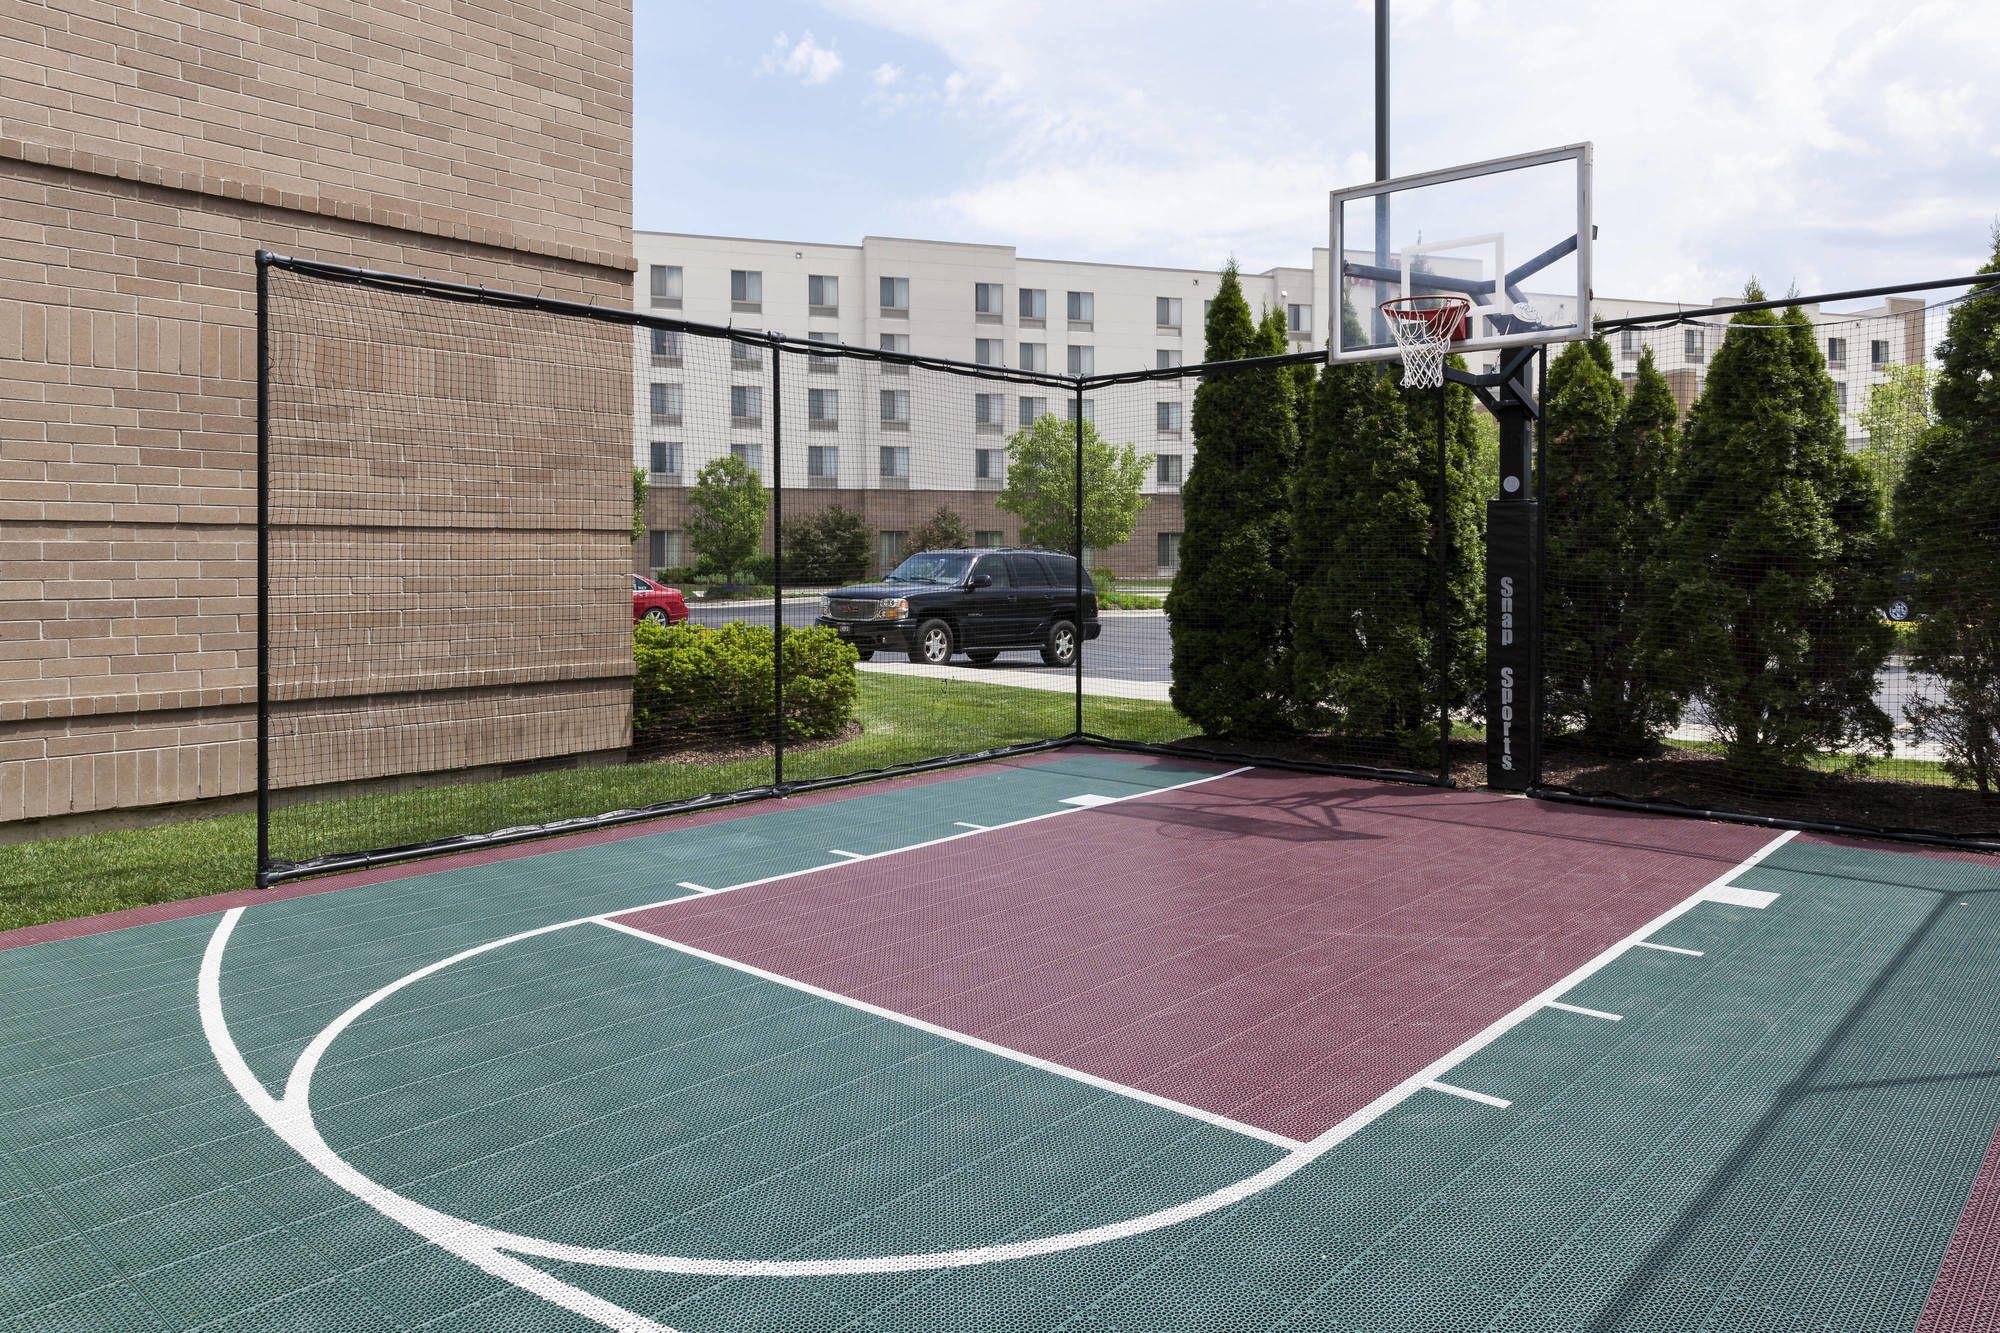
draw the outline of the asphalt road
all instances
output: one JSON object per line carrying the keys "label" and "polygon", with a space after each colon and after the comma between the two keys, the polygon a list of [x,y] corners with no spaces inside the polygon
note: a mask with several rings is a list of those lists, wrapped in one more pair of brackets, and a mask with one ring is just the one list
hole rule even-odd
{"label": "asphalt road", "polygon": [[[1170,683],[1171,642],[1167,617],[1160,613],[1112,614],[1102,616],[1103,633],[1084,647],[1085,678]],[[1876,702],[1894,719],[1900,731],[1907,723],[1902,706],[1920,690],[1938,692],[1936,678],[1910,672],[1898,662],[1891,662],[1877,677]],[[714,626],[740,619],[768,626],[772,615],[771,602],[742,602],[708,608],[691,601],[691,617],[698,623]],[[1035,652],[1006,652],[988,669],[997,672],[1060,672],[1066,669],[1043,666]],[[784,623],[791,626],[811,626],[816,616],[816,603],[808,600],[787,600]],[[1695,708],[1683,720],[1683,728],[1698,727],[1705,720]],[[1899,739],[1899,750],[1907,743]]]}

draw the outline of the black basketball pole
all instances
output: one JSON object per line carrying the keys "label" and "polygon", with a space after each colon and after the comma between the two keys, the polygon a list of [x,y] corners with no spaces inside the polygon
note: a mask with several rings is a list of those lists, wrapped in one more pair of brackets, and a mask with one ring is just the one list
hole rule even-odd
{"label": "black basketball pole", "polygon": [[[1375,0],[1374,90],[1375,176],[1378,181],[1389,180],[1391,173],[1390,142],[1390,111],[1389,0]],[[1389,257],[1390,202],[1386,192],[1375,196],[1375,262],[1378,270],[1388,268]],[[1386,284],[1378,280],[1375,291],[1377,310],[1373,318],[1373,338],[1376,343],[1387,342],[1387,330],[1378,305],[1390,297]],[[1344,257],[1336,254],[1330,258],[1336,275],[1342,272]],[[1329,317],[1338,322],[1342,317],[1342,301],[1338,300]],[[1336,281],[1336,289],[1344,285]]]}

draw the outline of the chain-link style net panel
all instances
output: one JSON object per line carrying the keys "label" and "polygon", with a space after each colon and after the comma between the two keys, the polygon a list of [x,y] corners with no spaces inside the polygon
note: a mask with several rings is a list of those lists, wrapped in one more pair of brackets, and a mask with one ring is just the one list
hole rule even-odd
{"label": "chain-link style net panel", "polygon": [[1981,369],[1966,338],[1955,361],[1939,359],[1954,325],[1980,313],[1957,297],[1893,299],[1864,313],[1767,311],[1608,334],[1596,358],[1581,344],[1552,360],[1547,397],[1543,783],[1575,792],[1856,826],[1989,838],[2000,833],[2000,582],[2000,500],[1995,499],[1994,439],[1960,410],[1947,383],[1977,384]]}
{"label": "chain-link style net panel", "polygon": [[[1062,422],[1063,388],[1007,375],[888,361],[830,345],[820,354],[789,346],[781,352],[782,512],[787,730],[784,779],[795,784],[1059,739],[1075,729],[1074,659],[1090,617],[1079,614],[1065,516],[1074,510],[1073,452]],[[768,624],[768,601],[754,612]]]}
{"label": "chain-link style net panel", "polygon": [[[1166,743],[1185,751],[1437,778],[1447,773],[1447,709],[1465,731],[1466,762],[1477,762],[1473,718],[1479,689],[1480,587],[1480,434],[1466,390],[1402,390],[1392,367],[1346,367],[1330,373],[1296,366],[1229,370],[1190,368],[1088,390],[1085,439],[1094,565],[1105,631],[1085,652],[1085,732],[1118,741]],[[1444,447],[1438,436],[1439,402],[1447,403]],[[1441,493],[1452,521],[1434,522]]]}
{"label": "chain-link style net panel", "polygon": [[[652,466],[653,512],[708,461],[769,440],[764,382],[732,364],[732,344],[524,308],[276,269],[268,271],[268,538],[269,862],[279,866],[591,816],[770,783],[770,641],[691,646],[683,598],[642,587],[634,577],[634,463]],[[769,530],[766,499],[739,493],[729,510],[752,544]],[[635,682],[634,620],[651,612],[659,623],[641,634]]]}

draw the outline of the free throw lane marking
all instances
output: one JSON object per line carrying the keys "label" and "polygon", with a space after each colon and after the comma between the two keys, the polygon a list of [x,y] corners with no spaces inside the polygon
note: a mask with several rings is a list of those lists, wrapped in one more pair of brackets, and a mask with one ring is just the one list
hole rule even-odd
{"label": "free throw lane marking", "polygon": [[936,1036],[1030,1067],[1081,1082],[1096,1089],[1124,1096],[1292,1151],[1302,1146],[1298,1140],[1047,1060],[826,989],[602,917],[596,923],[660,946],[664,947]]}
{"label": "free throw lane marking", "polygon": [[[468,949],[400,978],[353,1005],[310,1042],[293,1068],[282,1103],[266,1094],[237,1051],[223,1017],[219,992],[222,951],[240,908],[226,915],[205,951],[199,982],[203,1029],[218,1063],[249,1108],[334,1184],[400,1221],[405,1212],[443,1230],[411,1227],[451,1252],[483,1256],[496,1265],[510,1261],[499,1250],[615,1269],[717,1276],[818,1277],[952,1269],[1059,1253],[1141,1235],[1213,1213],[1276,1186],[1398,1106],[1422,1086],[1500,1038],[1546,1004],[1619,959],[1630,946],[1688,911],[1702,899],[1698,892],[1664,912],[1307,1143],[1258,1172],[1223,1187],[1156,1212],[1081,1230],[958,1250],[791,1260],[649,1254],[568,1244],[504,1231],[440,1214],[365,1177],[325,1144],[310,1116],[310,1083],[315,1066],[339,1034],[381,1000],[458,962],[516,942],[615,914],[580,918],[530,930]],[[578,1311],[577,1301],[604,1302],[524,1264],[525,1273],[506,1279],[533,1291],[535,1279],[554,1284],[549,1300]],[[1721,886],[1795,836],[1788,831],[1712,883]],[[659,1326],[635,1319],[624,1326],[648,1333]],[[1245,768],[1178,785],[1189,786],[1242,772]],[[819,867],[768,878],[783,879]],[[593,1313],[597,1322],[621,1326]]]}
{"label": "free throw lane marking", "polygon": [[1547,1001],[1546,1007],[1614,1022],[1622,1020],[1622,1015],[1556,1000]]}
{"label": "free throw lane marking", "polygon": [[1644,948],[1694,957],[1704,957],[1703,951],[1688,948],[1657,943],[1643,940],[1635,942],[1635,947]]}
{"label": "free throw lane marking", "polygon": [[1499,1109],[1506,1109],[1512,1106],[1512,1101],[1432,1079],[1426,1081],[1422,1086],[1428,1089],[1449,1094]]}
{"label": "free throw lane marking", "polygon": [[1766,908],[1779,897],[1779,893],[1729,886],[1722,886],[1709,889],[1705,895],[1708,901],[1759,909]]}

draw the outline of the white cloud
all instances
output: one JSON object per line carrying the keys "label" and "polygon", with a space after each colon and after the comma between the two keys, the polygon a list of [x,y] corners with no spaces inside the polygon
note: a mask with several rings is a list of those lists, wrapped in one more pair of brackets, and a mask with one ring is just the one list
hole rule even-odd
{"label": "white cloud", "polygon": [[774,38],[759,65],[760,72],[766,74],[782,74],[797,78],[810,87],[825,84],[843,69],[843,61],[838,52],[818,44],[809,29],[793,44],[782,30]]}
{"label": "white cloud", "polygon": [[[1526,11],[1491,0],[1405,0],[1394,27],[1395,168],[1408,171],[1591,138],[1597,145],[1598,290],[1617,295],[1701,299],[1737,290],[1752,271],[1773,288],[1849,286],[1935,276],[1983,257],[2000,195],[2000,97],[1984,95],[2000,62],[2000,5],[1911,0],[1887,12],[1874,0],[1642,0]],[[930,47],[951,71],[940,92],[1003,146],[965,161],[964,183],[936,192],[929,225],[958,238],[1011,242],[1034,254],[1209,265],[1234,252],[1250,267],[1302,263],[1325,235],[1325,190],[1371,175],[1370,3],[1250,0],[1222,24],[1197,0],[1016,0],[1003,8],[909,0],[821,0],[842,15]]]}
{"label": "white cloud", "polygon": [[870,78],[877,89],[887,89],[896,83],[902,76],[902,70],[894,64],[884,62],[876,67],[871,73]]}

